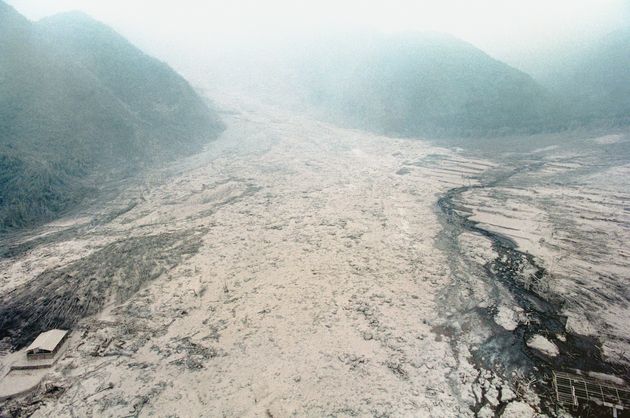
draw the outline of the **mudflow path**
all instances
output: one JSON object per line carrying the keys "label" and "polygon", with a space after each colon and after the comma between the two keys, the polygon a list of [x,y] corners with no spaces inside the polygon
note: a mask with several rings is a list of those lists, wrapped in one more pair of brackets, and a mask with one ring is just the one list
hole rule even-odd
{"label": "mudflow path", "polygon": [[[0,281],[4,340],[7,350],[23,346],[39,330],[58,325],[74,329],[67,352],[46,379],[41,391],[21,400],[6,403],[2,410],[41,416],[138,415],[179,416],[393,415],[472,416],[473,397],[471,385],[477,374],[462,352],[456,356],[446,338],[436,332],[440,291],[450,282],[447,259],[434,243],[441,228],[434,206],[438,196],[465,183],[461,172],[484,171],[486,162],[456,159],[452,152],[418,141],[387,138],[339,128],[304,117],[272,110],[239,99],[223,104],[229,125],[224,135],[201,154],[147,174],[142,180],[123,184],[116,198],[44,227],[29,235],[4,242]],[[443,170],[424,169],[419,161],[430,161],[436,154],[448,160]]]}
{"label": "mudflow path", "polygon": [[[107,185],[114,196],[25,235],[3,241],[0,262],[0,288],[3,347],[7,352],[23,346],[40,330],[59,325],[73,330],[66,352],[34,394],[0,405],[4,414],[46,416],[411,416],[513,416],[518,412],[533,414],[539,407],[538,394],[527,385],[519,387],[490,362],[477,361],[480,344],[488,340],[487,326],[479,327],[479,337],[472,338],[474,321],[462,322],[469,330],[465,339],[456,330],[451,316],[465,306],[451,296],[453,285],[473,286],[460,281],[461,258],[496,259],[495,251],[517,251],[507,244],[504,250],[492,245],[492,236],[481,236],[435,208],[439,198],[481,183],[486,172],[499,169],[498,164],[419,141],[384,137],[338,127],[227,95],[222,104],[229,129],[200,154],[121,184]],[[489,300],[488,272],[480,261],[474,297]],[[449,224],[459,229],[457,246],[469,245],[458,255],[448,244]]]}
{"label": "mudflow path", "polygon": [[[613,179],[630,171],[629,137],[621,134],[571,140],[564,148],[558,145],[531,152],[492,158],[500,165],[482,174],[479,183],[451,189],[438,200],[437,209],[444,227],[437,244],[447,253],[453,281],[445,290],[443,332],[450,337],[455,351],[463,344],[472,351],[474,362],[483,369],[491,369],[517,387],[528,381],[542,397],[542,410],[553,415],[555,408],[550,381],[552,370],[579,370],[613,375],[629,380],[630,374],[628,351],[630,340],[628,295],[625,286],[630,270],[625,244],[630,236],[627,185]],[[575,410],[576,415],[610,414],[605,408],[600,411]],[[484,406],[483,393],[479,393],[477,410]],[[543,340],[545,345],[532,343]]]}

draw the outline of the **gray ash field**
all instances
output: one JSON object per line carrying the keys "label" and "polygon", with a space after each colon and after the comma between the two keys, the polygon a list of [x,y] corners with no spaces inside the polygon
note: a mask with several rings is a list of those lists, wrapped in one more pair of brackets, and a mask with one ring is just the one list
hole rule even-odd
{"label": "gray ash field", "polygon": [[33,230],[3,238],[0,265],[1,335],[6,352],[25,346],[38,332],[55,326],[73,329],[67,350],[34,393],[0,404],[6,416],[173,416],[487,416],[524,417],[558,413],[548,397],[548,373],[554,368],[577,367],[628,378],[630,343],[628,295],[630,219],[630,138],[627,134],[533,137],[526,147],[478,143],[478,152],[457,148],[457,142],[434,144],[422,140],[392,138],[341,128],[235,96],[222,95],[227,130],[202,153],[126,182],[108,185],[108,196],[66,217]]}

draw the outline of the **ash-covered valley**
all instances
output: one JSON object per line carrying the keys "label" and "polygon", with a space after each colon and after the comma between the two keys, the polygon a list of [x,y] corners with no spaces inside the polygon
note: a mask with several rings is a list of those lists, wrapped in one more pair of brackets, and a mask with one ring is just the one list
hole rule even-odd
{"label": "ash-covered valley", "polygon": [[505,418],[630,416],[630,253],[627,244],[630,238],[630,10],[623,1],[487,2],[380,0],[231,2],[66,1],[54,2],[0,0],[0,417],[206,417],[446,417]]}
{"label": "ash-covered valley", "polygon": [[569,138],[537,137],[529,149],[468,150],[453,145],[387,137],[339,127],[227,93],[220,105],[227,129],[201,153],[109,187],[117,193],[88,204],[62,219],[3,239],[1,270],[3,346],[6,352],[23,347],[41,331],[57,326],[73,330],[65,353],[31,394],[2,402],[2,414],[45,416],[295,416],[527,416],[563,414],[554,405],[549,379],[552,369],[572,367],[628,378],[628,296],[624,285],[629,269],[626,247],[629,226],[626,153],[630,138],[625,133]]}

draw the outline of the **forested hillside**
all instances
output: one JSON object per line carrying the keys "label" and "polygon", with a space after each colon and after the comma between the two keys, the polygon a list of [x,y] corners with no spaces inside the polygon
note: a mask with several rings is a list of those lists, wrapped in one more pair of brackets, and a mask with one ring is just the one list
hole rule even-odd
{"label": "forested hillside", "polygon": [[109,28],[83,15],[69,14],[53,17],[34,24],[24,18],[8,5],[0,3],[0,231],[52,218],[81,200],[93,187],[93,176],[102,173],[122,173],[196,150],[221,131],[222,125],[216,114],[193,90],[187,82],[165,64],[147,56]]}

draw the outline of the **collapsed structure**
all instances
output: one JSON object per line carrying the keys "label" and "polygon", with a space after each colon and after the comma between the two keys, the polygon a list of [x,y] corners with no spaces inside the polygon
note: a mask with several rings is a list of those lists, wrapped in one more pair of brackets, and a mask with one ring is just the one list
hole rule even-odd
{"label": "collapsed structure", "polygon": [[50,359],[54,357],[69,335],[67,330],[54,329],[42,333],[30,344],[26,351],[27,360],[33,360]]}

